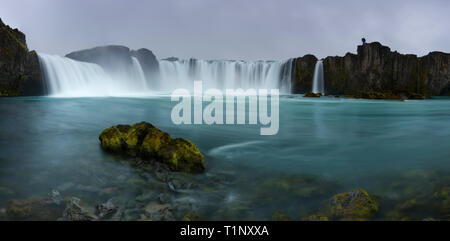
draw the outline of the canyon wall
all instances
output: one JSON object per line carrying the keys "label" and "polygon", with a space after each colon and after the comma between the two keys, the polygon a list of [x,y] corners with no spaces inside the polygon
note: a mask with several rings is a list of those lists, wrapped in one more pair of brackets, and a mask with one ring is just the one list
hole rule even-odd
{"label": "canyon wall", "polygon": [[[377,42],[358,45],[357,54],[348,53],[344,56],[327,57],[323,59],[325,90],[326,94],[335,95],[346,95],[355,97],[396,98],[400,96],[411,98],[426,96],[450,95],[450,54],[439,52],[432,52],[423,57],[407,54],[401,54]],[[13,29],[3,23],[0,18],[0,96],[34,96],[47,94],[46,83],[41,72],[38,56],[35,51],[29,51],[26,44],[25,35],[17,29]],[[129,67],[138,61],[141,66],[147,80],[151,84],[160,74],[160,62],[152,52],[147,49],[131,50],[125,46],[110,45],[83,50],[70,53],[66,57],[80,61],[95,63],[101,66],[107,71],[121,73],[129,71]],[[291,74],[291,93],[311,93],[315,65],[318,59],[312,55],[307,55],[293,59]],[[283,77],[280,77],[279,83],[285,81]]]}
{"label": "canyon wall", "polygon": [[[398,95],[419,95],[423,96],[438,95],[450,95],[450,54],[439,52],[432,52],[425,56],[419,58],[415,55],[405,54],[401,54],[396,51],[392,52],[389,47],[384,46],[377,42],[373,42],[358,46],[356,54],[347,53],[344,57],[326,57],[323,61],[324,68],[325,88],[326,93],[332,95],[351,95],[355,96],[362,95],[373,92],[384,93],[392,93]],[[307,54],[306,56],[295,59],[294,63],[292,83],[293,89],[293,93],[306,93],[311,91],[315,61],[318,59],[313,56]]]}
{"label": "canyon wall", "polygon": [[26,44],[25,35],[17,29],[13,29],[3,23],[0,18],[0,96],[26,96],[45,95],[45,84],[42,78],[38,57],[35,51],[29,51]]}

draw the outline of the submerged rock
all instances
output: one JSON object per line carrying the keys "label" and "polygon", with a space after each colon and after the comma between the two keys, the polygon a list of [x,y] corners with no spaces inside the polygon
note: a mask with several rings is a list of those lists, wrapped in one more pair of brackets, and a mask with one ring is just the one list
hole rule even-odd
{"label": "submerged rock", "polygon": [[193,143],[187,140],[180,138],[173,139],[169,134],[158,129],[149,123],[143,122],[132,125],[118,125],[105,129],[99,136],[102,148],[108,151],[119,153],[125,153],[132,156],[140,157],[145,160],[154,160],[166,164],[171,171],[202,172],[205,168],[204,157]]}
{"label": "submerged rock", "polygon": [[92,214],[86,209],[80,205],[80,199],[75,197],[72,197],[67,203],[67,205],[63,213],[63,215],[62,220],[67,221],[93,221],[98,219],[98,217]]}
{"label": "submerged rock", "polygon": [[287,216],[283,213],[278,211],[275,211],[272,215],[272,221],[292,221],[292,219]]}
{"label": "submerged rock", "polygon": [[100,204],[96,206],[96,216],[97,214],[100,219],[110,218],[111,217],[117,212],[118,208],[113,204],[112,200],[108,200],[106,203]]}
{"label": "submerged rock", "polygon": [[47,196],[47,198],[43,201],[48,204],[54,204],[58,205],[62,204],[64,200],[59,191],[57,190],[52,190]]}
{"label": "submerged rock", "polygon": [[357,189],[350,192],[337,194],[331,198],[329,202],[328,211],[333,218],[340,220],[354,220],[361,221],[368,220],[373,217],[378,210],[378,204],[365,190],[361,189]]}
{"label": "submerged rock", "polygon": [[169,203],[171,202],[171,198],[168,194],[162,193],[161,192],[158,196],[157,201],[158,199],[158,202],[162,204]]}
{"label": "submerged rock", "polygon": [[144,208],[144,212],[145,211],[147,217],[154,221],[173,221],[174,219],[172,212],[173,208],[170,204],[162,204],[154,202],[150,202],[152,203],[148,203]]}
{"label": "submerged rock", "polygon": [[193,211],[190,211],[190,212],[186,214],[183,218],[183,221],[199,221],[200,219],[200,215],[197,213]]}
{"label": "submerged rock", "polygon": [[64,206],[54,200],[46,198],[38,198],[20,199],[10,201],[5,211],[5,219],[8,220],[33,221],[54,221],[61,217],[62,211],[63,213]]}
{"label": "submerged rock", "polygon": [[327,215],[320,213],[316,213],[318,214],[313,214],[305,217],[301,220],[305,221],[329,221],[329,219]]}

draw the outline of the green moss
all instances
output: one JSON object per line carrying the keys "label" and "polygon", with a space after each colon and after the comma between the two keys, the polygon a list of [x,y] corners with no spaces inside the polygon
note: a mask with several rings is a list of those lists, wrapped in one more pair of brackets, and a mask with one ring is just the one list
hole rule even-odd
{"label": "green moss", "polygon": [[379,209],[377,201],[371,198],[365,190],[361,189],[357,189],[350,192],[345,193],[337,194],[333,196],[329,203],[328,210],[331,216],[339,220],[350,220],[361,221],[368,220],[373,217],[378,210]]}
{"label": "green moss", "polygon": [[29,199],[23,199],[13,200],[9,202],[6,210],[7,220],[15,220],[30,221],[34,220],[51,221],[55,221],[62,216],[63,206],[52,205],[46,204],[44,199],[40,198],[31,198]]}
{"label": "green moss", "polygon": [[138,156],[146,160],[154,159],[167,165],[172,171],[200,172],[205,169],[204,157],[196,146],[190,141],[180,138],[172,139],[169,134],[158,129],[149,123],[141,122],[132,126],[126,125],[120,125],[111,127],[104,130],[99,137],[102,148],[108,151],[123,153],[133,156]]}
{"label": "green moss", "polygon": [[190,211],[190,212],[186,214],[183,218],[183,221],[199,221],[200,219],[200,215],[197,213],[193,211]]}
{"label": "green moss", "polygon": [[329,221],[329,219],[327,215],[326,214],[319,213],[315,214],[309,215],[301,219],[304,221]]}
{"label": "green moss", "polygon": [[116,152],[120,152],[126,149],[126,134],[130,127],[125,125],[118,125],[106,129],[100,134],[99,139],[101,143],[102,148],[106,150]]}
{"label": "green moss", "polygon": [[272,215],[272,221],[292,221],[292,219],[287,216],[283,213],[278,211],[275,211]]}
{"label": "green moss", "polygon": [[441,188],[435,191],[434,193],[434,197],[440,199],[446,199],[450,197],[450,186],[448,187]]}

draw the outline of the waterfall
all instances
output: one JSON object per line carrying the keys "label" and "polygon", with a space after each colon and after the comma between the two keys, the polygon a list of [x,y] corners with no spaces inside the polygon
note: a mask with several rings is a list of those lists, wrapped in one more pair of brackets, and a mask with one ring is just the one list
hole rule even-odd
{"label": "waterfall", "polygon": [[139,60],[135,57],[130,57],[132,58],[133,66],[133,74],[136,75],[135,77],[137,80],[141,85],[144,89],[147,89],[148,87],[144,72],[140,64]]}
{"label": "waterfall", "polygon": [[322,60],[318,60],[315,66],[314,76],[313,81],[312,93],[319,93],[323,95],[325,94],[324,87],[324,79],[323,68],[323,64]]}
{"label": "waterfall", "polygon": [[131,56],[131,64],[122,70],[118,70],[113,73],[104,70],[101,66],[91,63],[76,61],[69,58],[44,54],[39,54],[39,59],[47,84],[48,94],[52,96],[73,97],[104,96],[120,96],[151,95],[157,92],[169,93],[178,88],[192,89],[194,80],[202,80],[204,89],[214,88],[222,90],[229,89],[280,89],[280,93],[289,94],[291,87],[292,60],[280,61],[242,61],[220,60],[198,60],[194,59],[184,60],[159,60],[159,75],[155,76],[149,83],[149,78],[146,78],[143,67],[137,58]]}
{"label": "waterfall", "polygon": [[69,58],[54,55],[50,55],[39,53],[38,55],[41,66],[47,85],[48,94],[51,96],[66,97],[83,97],[106,96],[119,96],[142,95],[148,94],[149,88],[141,66],[138,60],[133,57],[130,73],[126,73],[119,75],[115,75],[107,73],[99,65],[91,63],[76,61]]}
{"label": "waterfall", "polygon": [[159,62],[160,70],[160,77],[159,88],[166,90],[171,90],[177,88],[183,88],[192,89],[192,84],[194,80],[203,80],[203,88],[232,89],[236,89],[240,88],[245,90],[250,88],[257,89],[265,88],[266,89],[280,89],[280,93],[290,94],[291,84],[292,60],[280,61],[243,61],[221,60],[202,60],[190,59],[188,60],[162,60]]}

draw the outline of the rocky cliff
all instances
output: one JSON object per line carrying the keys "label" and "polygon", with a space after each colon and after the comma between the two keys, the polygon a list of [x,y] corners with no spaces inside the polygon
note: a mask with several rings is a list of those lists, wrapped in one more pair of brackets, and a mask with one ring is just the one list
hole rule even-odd
{"label": "rocky cliff", "polygon": [[[432,52],[425,56],[419,57],[415,55],[401,54],[377,42],[359,45],[356,54],[348,53],[344,56],[327,57],[323,60],[325,89],[326,93],[332,95],[348,95],[356,97],[371,98],[419,98],[432,95],[445,95],[450,96],[450,54],[439,52]],[[0,18],[0,96],[23,96],[42,95],[46,93],[44,81],[40,70],[39,59],[35,51],[29,51],[26,44],[25,35],[17,29],[13,29],[3,23]],[[159,63],[154,54],[148,49],[131,50],[125,46],[110,45],[73,52],[65,56],[76,60],[98,64],[108,71],[121,73],[129,71],[133,63],[132,57],[136,57],[139,61],[146,77],[149,82],[158,77],[159,73]],[[317,59],[314,55],[307,55],[294,59],[292,71],[292,93],[306,93],[311,91],[314,69]]]}
{"label": "rocky cliff", "polygon": [[[377,42],[359,45],[356,54],[347,53],[344,57],[328,57],[323,60],[325,89],[327,94],[335,95],[340,94],[364,97],[381,97],[388,92],[390,96],[402,96],[411,97],[437,95],[450,95],[450,54],[438,52],[433,52],[423,57],[407,54],[401,54],[396,51],[392,52],[389,47],[384,46]],[[292,85],[294,93],[306,93],[311,91],[313,75],[316,58],[308,54],[307,56],[296,58],[294,62]],[[379,95],[373,93],[384,93]]]}
{"label": "rocky cliff", "polygon": [[38,56],[35,51],[29,51],[26,44],[25,35],[17,29],[13,29],[3,23],[0,18],[0,96],[32,96],[45,94],[45,85],[42,80]]}
{"label": "rocky cliff", "polygon": [[86,62],[94,63],[99,65],[110,73],[129,71],[132,65],[132,57],[136,57],[139,61],[146,78],[150,83],[159,72],[159,63],[154,54],[149,50],[144,48],[137,50],[130,50],[128,47],[116,45],[109,45],[107,46],[102,46],[84,50],[77,51],[67,54],[66,57],[76,60]]}

